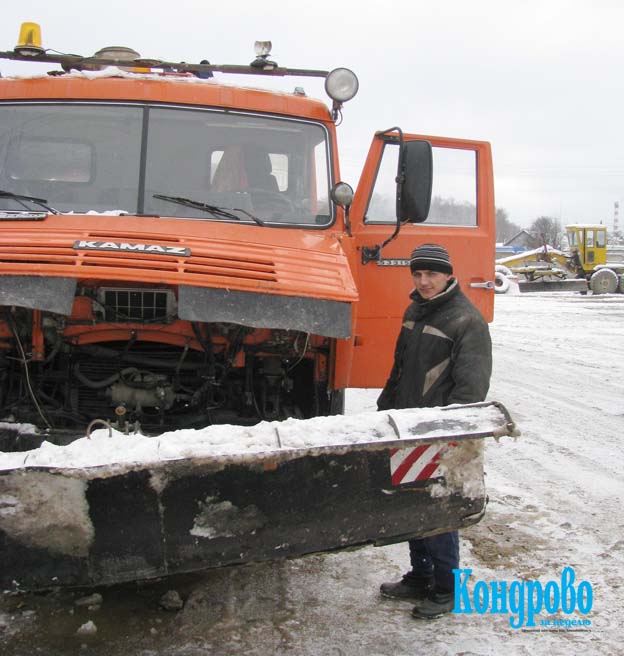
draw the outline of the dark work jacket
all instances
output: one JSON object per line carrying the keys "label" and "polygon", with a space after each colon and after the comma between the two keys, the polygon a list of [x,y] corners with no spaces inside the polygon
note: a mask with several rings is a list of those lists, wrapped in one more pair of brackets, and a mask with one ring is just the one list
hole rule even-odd
{"label": "dark work jacket", "polygon": [[488,391],[492,366],[492,351],[488,325],[480,313],[462,292],[456,279],[452,279],[446,290],[430,300],[424,300],[416,290],[409,296],[413,301],[404,314],[402,327],[396,344],[394,364],[387,382],[377,402],[379,410],[419,407],[445,406],[456,403],[470,403],[484,400]]}

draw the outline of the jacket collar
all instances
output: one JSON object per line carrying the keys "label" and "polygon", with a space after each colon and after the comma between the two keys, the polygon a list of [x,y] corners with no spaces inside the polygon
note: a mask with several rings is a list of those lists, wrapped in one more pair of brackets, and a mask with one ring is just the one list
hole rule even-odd
{"label": "jacket collar", "polygon": [[440,306],[456,295],[460,290],[459,284],[456,278],[451,278],[446,288],[440,293],[430,299],[424,299],[415,288],[411,293],[410,297],[418,306],[424,312],[429,311]]}

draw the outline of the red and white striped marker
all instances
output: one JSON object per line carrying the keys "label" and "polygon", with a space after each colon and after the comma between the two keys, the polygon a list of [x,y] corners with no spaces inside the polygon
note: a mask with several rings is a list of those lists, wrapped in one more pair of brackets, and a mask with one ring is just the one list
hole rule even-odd
{"label": "red and white striped marker", "polygon": [[390,464],[392,485],[400,485],[430,479],[438,468],[440,458],[449,446],[453,446],[457,443],[437,444],[426,444],[411,448],[401,449],[391,449],[391,455]]}

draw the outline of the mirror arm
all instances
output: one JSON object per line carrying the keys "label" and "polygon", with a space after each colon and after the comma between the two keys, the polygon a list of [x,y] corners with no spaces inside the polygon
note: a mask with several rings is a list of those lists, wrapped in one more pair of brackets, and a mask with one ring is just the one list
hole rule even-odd
{"label": "mirror arm", "polygon": [[350,217],[350,205],[348,205],[344,207],[344,220],[346,233],[348,237],[352,236]]}

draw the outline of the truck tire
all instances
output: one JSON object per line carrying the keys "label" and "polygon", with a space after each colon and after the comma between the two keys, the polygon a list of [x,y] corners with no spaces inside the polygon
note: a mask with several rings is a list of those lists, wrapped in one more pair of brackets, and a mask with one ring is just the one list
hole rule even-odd
{"label": "truck tire", "polygon": [[593,273],[590,279],[589,286],[593,293],[594,294],[614,293],[618,288],[618,283],[619,283],[617,274],[613,270],[606,268],[602,268]]}
{"label": "truck tire", "polygon": [[505,293],[508,291],[510,284],[509,280],[501,271],[495,271],[495,293]]}
{"label": "truck tire", "polygon": [[505,276],[509,276],[513,275],[512,271],[506,266],[501,264],[497,264],[496,266],[495,264],[495,271],[501,273]]}

